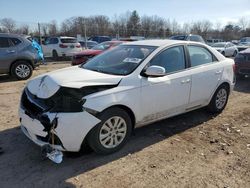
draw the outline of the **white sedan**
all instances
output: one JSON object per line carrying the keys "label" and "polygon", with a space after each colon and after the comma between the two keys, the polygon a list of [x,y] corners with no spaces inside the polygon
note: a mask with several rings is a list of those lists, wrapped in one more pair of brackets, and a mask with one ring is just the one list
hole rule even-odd
{"label": "white sedan", "polygon": [[214,48],[222,54],[227,57],[231,57],[231,56],[235,57],[237,55],[238,51],[238,50],[237,46],[230,42],[218,42],[220,43],[216,43],[211,46]]}
{"label": "white sedan", "polygon": [[39,76],[28,82],[22,94],[19,112],[21,128],[25,135],[41,147],[46,144],[57,150],[78,152],[84,143],[88,144],[96,153],[108,154],[119,150],[128,140],[133,129],[157,121],[203,107],[207,107],[211,112],[220,113],[226,106],[230,92],[234,85],[234,60],[226,58],[214,49],[204,44],[187,41],[163,40],[146,40],[123,44],[92,59],[83,65],[66,68]]}

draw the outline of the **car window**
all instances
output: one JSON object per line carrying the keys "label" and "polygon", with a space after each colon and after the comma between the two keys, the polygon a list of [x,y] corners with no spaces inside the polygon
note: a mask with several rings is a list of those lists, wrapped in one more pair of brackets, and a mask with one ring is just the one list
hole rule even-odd
{"label": "car window", "polygon": [[59,41],[58,38],[51,38],[50,43],[51,44],[58,44]]}
{"label": "car window", "polygon": [[178,47],[173,47],[166,50],[162,52],[150,61],[150,66],[155,65],[159,66],[164,67],[167,73],[169,73],[179,71],[185,69],[185,59],[183,46],[176,46]]}
{"label": "car window", "polygon": [[104,42],[102,43],[97,45],[92,48],[94,50],[103,50],[101,51],[107,50],[111,45],[112,47],[112,43],[110,42]]}
{"label": "car window", "polygon": [[2,37],[0,37],[0,48],[6,48],[11,46],[9,42],[8,38]]}
{"label": "car window", "polygon": [[190,54],[191,67],[198,66],[204,64],[210,63],[213,62],[213,57],[211,53],[206,49],[204,47],[194,46],[188,46],[187,49],[188,47],[189,56]]}
{"label": "car window", "polygon": [[21,41],[19,39],[15,38],[10,38],[11,41],[14,46],[15,46],[21,43]]}
{"label": "car window", "polygon": [[193,35],[192,35],[190,37],[190,41],[203,42],[205,41],[199,36]]}

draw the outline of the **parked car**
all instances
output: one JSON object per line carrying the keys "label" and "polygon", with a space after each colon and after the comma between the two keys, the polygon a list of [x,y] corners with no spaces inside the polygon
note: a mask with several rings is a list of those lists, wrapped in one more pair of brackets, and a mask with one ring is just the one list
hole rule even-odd
{"label": "parked car", "polygon": [[247,49],[243,51],[239,52],[235,58],[235,67],[236,75],[239,77],[245,77],[246,75],[250,76],[250,48]]}
{"label": "parked car", "polygon": [[238,50],[237,46],[230,42],[218,42],[220,43],[216,43],[213,45],[211,46],[214,48],[223,55],[228,57],[231,56],[235,57],[237,55],[238,51]]}
{"label": "parked car", "polygon": [[50,147],[60,150],[76,152],[80,150],[83,143],[88,144],[96,153],[107,154],[112,153],[122,148],[128,140],[133,129],[157,121],[203,107],[207,107],[212,113],[220,113],[226,106],[230,92],[234,85],[234,61],[225,57],[214,49],[204,44],[192,42],[169,40],[146,40],[122,44],[115,48],[97,56],[81,66],[75,66],[59,70],[39,76],[30,81],[25,88],[22,95],[19,112],[21,128],[25,135],[38,145],[50,144]]}
{"label": "parked car", "polygon": [[0,33],[0,74],[9,74],[19,80],[25,80],[31,77],[34,68],[39,65],[39,59],[38,54],[36,50],[32,45],[31,41],[28,40],[26,36],[19,35],[13,34],[6,34]]}
{"label": "parked car", "polygon": [[204,39],[199,35],[187,34],[189,35],[177,35],[170,37],[170,39],[175,40],[180,40],[189,41],[193,41],[198,42],[205,43]]}
{"label": "parked car", "polygon": [[222,39],[207,39],[206,42],[207,45],[211,46],[216,43],[220,42],[224,42],[224,40]]}
{"label": "parked car", "polygon": [[72,60],[72,65],[78,65],[87,62],[87,61],[95,56],[100,54],[107,50],[108,50],[125,42],[121,41],[107,41],[109,42],[104,42],[93,47],[92,49],[84,50],[80,52],[73,55]]}
{"label": "parked car", "polygon": [[240,39],[239,45],[245,45],[250,46],[250,37],[244,37]]}
{"label": "parked car", "polygon": [[83,50],[88,49],[90,49],[97,45],[98,45],[98,43],[94,41],[85,41],[87,42],[83,41],[79,41],[80,44]]}
{"label": "parked car", "polygon": [[42,44],[44,55],[46,57],[51,57],[55,60],[56,60],[60,57],[72,57],[74,53],[82,51],[80,43],[78,43],[76,38],[72,37],[50,37],[52,38],[48,38],[45,42],[43,46]]}
{"label": "parked car", "polygon": [[95,37],[91,37],[87,40],[96,41],[98,43],[106,42],[107,41],[111,41],[111,37],[107,36],[93,36]]}
{"label": "parked car", "polygon": [[243,51],[249,48],[250,48],[250,37],[243,37],[242,39],[241,37],[239,44],[237,45],[238,51]]}

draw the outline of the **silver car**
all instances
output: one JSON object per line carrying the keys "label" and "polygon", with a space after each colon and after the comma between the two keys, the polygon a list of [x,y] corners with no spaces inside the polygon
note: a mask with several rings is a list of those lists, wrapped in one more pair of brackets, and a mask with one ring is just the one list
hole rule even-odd
{"label": "silver car", "polygon": [[27,36],[25,36],[14,34],[8,34],[0,33],[0,74],[9,74],[19,80],[24,80],[30,78],[35,67],[38,66],[38,62],[39,58],[36,49],[32,46],[32,42],[29,40]]}

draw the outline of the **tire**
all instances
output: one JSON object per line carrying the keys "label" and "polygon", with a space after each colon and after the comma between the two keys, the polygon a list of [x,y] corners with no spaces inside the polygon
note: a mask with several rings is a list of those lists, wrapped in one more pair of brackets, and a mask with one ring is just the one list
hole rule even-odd
{"label": "tire", "polygon": [[126,111],[123,110],[119,108],[111,108],[106,110],[98,117],[101,121],[98,125],[95,126],[90,132],[87,137],[87,141],[89,145],[96,153],[101,154],[110,154],[115,152],[121,149],[129,139],[132,129],[132,124],[131,119]]}
{"label": "tire", "polygon": [[52,51],[52,56],[53,60],[58,60],[59,57],[57,51],[55,50]]}
{"label": "tire", "polygon": [[221,53],[224,57],[225,56],[225,52],[224,51]]}
{"label": "tire", "polygon": [[236,74],[236,79],[239,80],[245,79],[246,76],[241,74]]}
{"label": "tire", "polygon": [[233,57],[236,57],[237,53],[236,49],[233,54]]}
{"label": "tire", "polygon": [[33,69],[30,63],[26,61],[18,61],[14,63],[11,67],[11,75],[15,77],[16,79],[21,80],[25,80],[29,79],[32,75],[33,71]]}
{"label": "tire", "polygon": [[208,106],[208,110],[212,113],[221,113],[223,111],[227,104],[229,95],[229,90],[228,86],[223,84],[224,85],[222,85],[217,89],[212,98]]}

